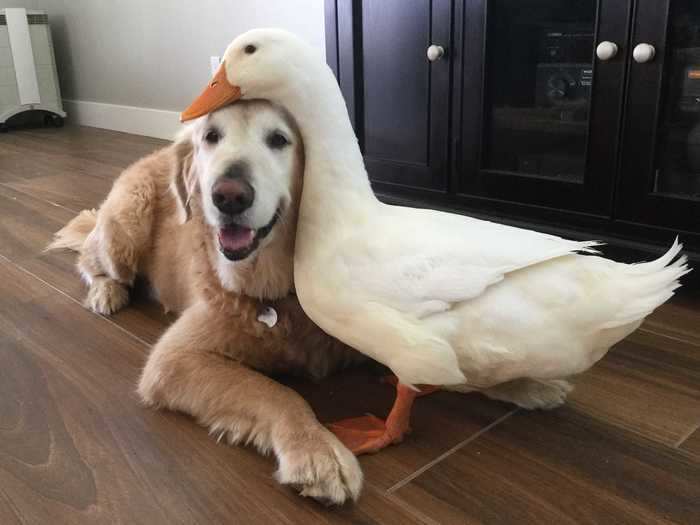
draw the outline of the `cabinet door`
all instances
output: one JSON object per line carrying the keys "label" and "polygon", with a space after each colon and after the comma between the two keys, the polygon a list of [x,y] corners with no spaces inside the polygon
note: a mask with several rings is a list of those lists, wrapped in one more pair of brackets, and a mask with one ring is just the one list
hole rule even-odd
{"label": "cabinet door", "polygon": [[[454,184],[460,193],[477,198],[562,209],[606,216],[610,215],[616,170],[624,78],[630,0],[464,0],[464,11],[459,32],[463,42],[461,68],[462,115],[459,152]],[[617,46],[617,55],[596,58],[597,45],[606,41]]]}
{"label": "cabinet door", "polygon": [[[375,182],[442,191],[446,190],[449,147],[448,141],[450,54],[450,33],[452,2],[448,0],[424,0],[407,2],[403,0],[365,0],[359,1],[331,0],[331,8],[336,10],[337,48],[337,74],[355,126],[370,177]],[[432,43],[445,49],[445,55],[432,62],[427,59],[427,49]]]}
{"label": "cabinet door", "polygon": [[[622,178],[617,194],[619,217],[624,220],[660,226],[675,230],[700,231],[700,2],[696,0],[638,0],[632,47],[639,46],[637,57],[630,56],[630,70],[622,164]],[[652,46],[655,50],[653,58],[649,54],[650,48],[644,45]]]}

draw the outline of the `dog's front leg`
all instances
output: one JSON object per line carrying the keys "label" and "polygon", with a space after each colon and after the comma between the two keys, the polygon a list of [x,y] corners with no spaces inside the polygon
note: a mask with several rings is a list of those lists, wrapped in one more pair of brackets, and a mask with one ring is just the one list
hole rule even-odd
{"label": "dog's front leg", "polygon": [[225,319],[217,320],[218,314],[202,303],[191,307],[168,329],[155,346],[146,363],[139,382],[138,392],[146,404],[186,412],[194,416],[214,434],[233,443],[252,443],[264,452],[273,451],[279,461],[278,480],[299,489],[302,495],[337,504],[358,497],[362,483],[362,473],[356,459],[333,434],[320,424],[306,401],[293,390],[221,354],[226,345],[237,345],[236,332],[222,335],[220,330],[212,330],[212,326],[221,326]]}

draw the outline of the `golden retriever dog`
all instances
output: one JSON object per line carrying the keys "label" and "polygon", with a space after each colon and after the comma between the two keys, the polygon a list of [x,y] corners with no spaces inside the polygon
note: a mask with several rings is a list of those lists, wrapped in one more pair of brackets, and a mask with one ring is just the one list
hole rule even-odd
{"label": "golden retriever dog", "polygon": [[164,309],[180,313],[152,349],[139,381],[138,391],[145,404],[190,413],[220,439],[225,438],[231,443],[251,443],[264,453],[273,452],[278,460],[277,480],[297,488],[302,495],[337,504],[358,498],[363,476],[355,456],[319,422],[307,402],[294,391],[263,373],[296,373],[318,378],[360,359],[359,355],[321,331],[305,316],[293,292],[293,257],[297,210],[301,191],[304,149],[296,125],[286,111],[260,100],[231,105],[194,122],[173,144],[133,164],[122,173],[98,210],[84,211],[58,232],[50,248],[70,248],[79,252],[78,268],[89,288],[85,305],[106,316],[128,304],[129,290],[137,276],[144,276]]}

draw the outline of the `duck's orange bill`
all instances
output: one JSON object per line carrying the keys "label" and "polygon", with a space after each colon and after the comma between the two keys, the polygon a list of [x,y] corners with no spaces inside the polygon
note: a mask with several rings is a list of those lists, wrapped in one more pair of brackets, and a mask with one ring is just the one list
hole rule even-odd
{"label": "duck's orange bill", "polygon": [[210,113],[241,98],[241,91],[239,87],[230,84],[227,79],[224,64],[222,63],[217,72],[207,87],[191,105],[186,110],[181,113],[180,121],[185,122]]}

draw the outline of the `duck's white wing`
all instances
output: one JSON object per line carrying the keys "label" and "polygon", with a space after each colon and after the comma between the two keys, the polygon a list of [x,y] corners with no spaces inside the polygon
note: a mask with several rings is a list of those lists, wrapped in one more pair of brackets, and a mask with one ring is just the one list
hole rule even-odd
{"label": "duck's white wing", "polygon": [[[450,308],[452,304],[472,299],[479,296],[490,286],[502,280],[506,274],[550,259],[577,252],[592,252],[596,242],[576,242],[532,231],[435,211],[393,207],[387,207],[390,212],[381,218],[382,238],[373,237],[370,249],[350,252],[353,287],[363,291],[369,300],[375,300],[420,318]],[[363,237],[366,243],[369,233]]]}

